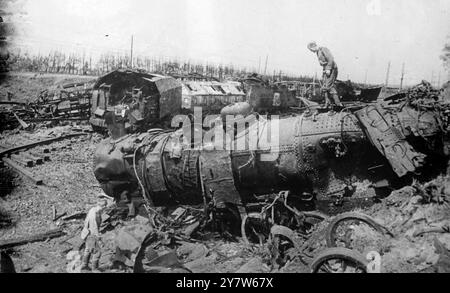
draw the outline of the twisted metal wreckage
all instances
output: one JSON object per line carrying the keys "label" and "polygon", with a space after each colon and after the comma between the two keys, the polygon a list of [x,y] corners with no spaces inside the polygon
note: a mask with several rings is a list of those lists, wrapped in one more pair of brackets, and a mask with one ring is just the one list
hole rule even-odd
{"label": "twisted metal wreckage", "polygon": [[[209,150],[192,147],[187,143],[183,143],[183,130],[169,131],[154,129],[144,133],[130,134],[117,139],[107,138],[98,147],[95,157],[95,175],[106,193],[118,199],[123,195],[142,194],[148,207],[186,205],[204,205],[206,214],[211,215],[221,228],[241,233],[246,241],[258,241],[262,235],[282,236],[291,239],[294,231],[306,231],[314,223],[327,217],[316,211],[326,208],[328,214],[345,211],[368,201],[369,190],[359,190],[358,183],[371,182],[370,187],[375,191],[370,198],[375,198],[383,188],[400,186],[417,175],[425,175],[437,170],[439,165],[447,162],[449,153],[450,105],[440,100],[437,93],[428,84],[424,83],[408,91],[374,103],[356,104],[337,113],[310,111],[277,120],[261,120],[245,130],[248,134],[256,127],[266,127],[278,132],[279,144],[259,146],[254,150]],[[327,260],[337,258],[350,260],[363,270],[368,261],[356,252],[342,248],[334,248],[315,258],[311,266],[314,272]],[[340,215],[329,227],[328,246],[334,247],[333,232],[341,221],[356,219],[367,223],[379,231],[389,232],[367,216],[352,213]]]}

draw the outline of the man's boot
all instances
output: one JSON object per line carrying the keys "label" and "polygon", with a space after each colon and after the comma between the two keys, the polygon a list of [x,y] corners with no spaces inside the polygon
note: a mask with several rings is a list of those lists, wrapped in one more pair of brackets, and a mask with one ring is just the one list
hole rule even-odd
{"label": "man's boot", "polygon": [[324,109],[328,109],[330,107],[330,103],[329,94],[328,92],[324,92],[325,102]]}
{"label": "man's boot", "polygon": [[92,267],[92,271],[95,272],[100,272],[99,267],[99,260],[97,259],[96,258],[93,262]]}
{"label": "man's boot", "polygon": [[83,255],[82,262],[81,270],[89,270],[89,263],[90,257],[90,253],[86,253]]}
{"label": "man's boot", "polygon": [[333,92],[332,95],[335,105],[339,107],[343,107],[343,106],[340,100],[339,95],[335,92]]}
{"label": "man's boot", "polygon": [[99,267],[99,263],[101,255],[101,253],[97,251],[97,252],[93,254],[92,265],[92,271],[94,272],[98,272],[96,273],[100,272]]}

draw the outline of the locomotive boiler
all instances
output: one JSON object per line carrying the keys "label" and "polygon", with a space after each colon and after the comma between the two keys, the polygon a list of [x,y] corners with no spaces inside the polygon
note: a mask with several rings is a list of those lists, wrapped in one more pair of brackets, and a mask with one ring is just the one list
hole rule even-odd
{"label": "locomotive boiler", "polygon": [[[394,103],[380,102],[360,105],[351,109],[344,109],[340,112],[308,112],[278,119],[274,117],[258,117],[241,131],[219,131],[228,128],[221,119],[213,120],[217,124],[213,134],[209,132],[204,133],[201,144],[193,145],[189,139],[185,139],[185,130],[169,131],[154,129],[144,133],[130,134],[117,139],[109,138],[101,143],[95,155],[95,175],[105,192],[112,197],[119,198],[124,192],[142,195],[150,206],[164,206],[210,204],[218,208],[238,208],[243,214],[264,195],[288,190],[301,209],[302,202],[307,202],[314,210],[316,202],[327,201],[338,203],[347,198],[358,197],[370,189],[374,191],[403,184],[418,174],[429,174],[428,170],[439,170],[439,164],[447,161],[448,151],[448,105],[433,100],[413,101],[406,98]],[[245,148],[236,147],[235,140],[243,139]],[[232,142],[223,148],[217,147],[217,142]]]}

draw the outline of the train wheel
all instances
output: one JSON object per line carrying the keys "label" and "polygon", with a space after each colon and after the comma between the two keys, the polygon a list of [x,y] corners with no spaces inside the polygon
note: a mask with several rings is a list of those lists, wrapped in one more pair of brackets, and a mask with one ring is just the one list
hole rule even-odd
{"label": "train wheel", "polygon": [[252,243],[258,243],[265,242],[268,238],[270,231],[270,227],[263,217],[258,213],[250,213],[243,218],[241,222],[241,235],[245,243],[249,244]]}
{"label": "train wheel", "polygon": [[339,247],[331,248],[326,250],[313,259],[310,265],[311,271],[313,273],[367,273],[367,266],[369,263],[363,255],[356,251],[345,248]]}
{"label": "train wheel", "polygon": [[[389,235],[393,237],[393,235],[387,228],[376,222],[372,217],[359,213],[351,212],[349,213],[345,213],[338,216],[333,219],[327,228],[326,234],[326,238],[327,246],[331,248],[338,246],[338,241],[342,241],[345,243],[345,247],[350,248],[350,244],[348,239],[348,234],[349,230],[344,229],[344,233],[338,233],[339,228],[342,228],[344,223],[361,222],[366,224],[380,233]],[[343,240],[342,237],[347,238]]]}

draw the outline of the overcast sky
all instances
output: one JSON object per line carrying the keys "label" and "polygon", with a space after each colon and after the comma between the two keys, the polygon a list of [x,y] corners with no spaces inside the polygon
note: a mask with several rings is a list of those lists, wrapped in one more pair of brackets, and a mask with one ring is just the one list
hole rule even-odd
{"label": "overcast sky", "polygon": [[315,56],[306,49],[307,43],[314,40],[320,45],[328,47],[334,55],[339,66],[341,79],[349,78],[356,81],[364,81],[367,69],[368,81],[374,83],[384,83],[387,65],[391,61],[391,83],[399,83],[402,62],[406,63],[406,81],[411,84],[424,79],[430,80],[433,71],[437,82],[439,72],[446,78],[439,56],[450,33],[450,0],[276,0],[56,0],[16,0],[15,4],[25,14],[13,20],[20,23],[17,43],[26,44],[44,53],[51,49],[86,52],[94,55],[107,51],[125,54],[129,52],[131,34],[135,35],[135,49],[137,55],[177,57],[207,62],[228,63],[258,68],[260,58],[263,68],[268,55],[268,72],[278,69],[291,73],[302,74],[311,74],[322,72]]}

